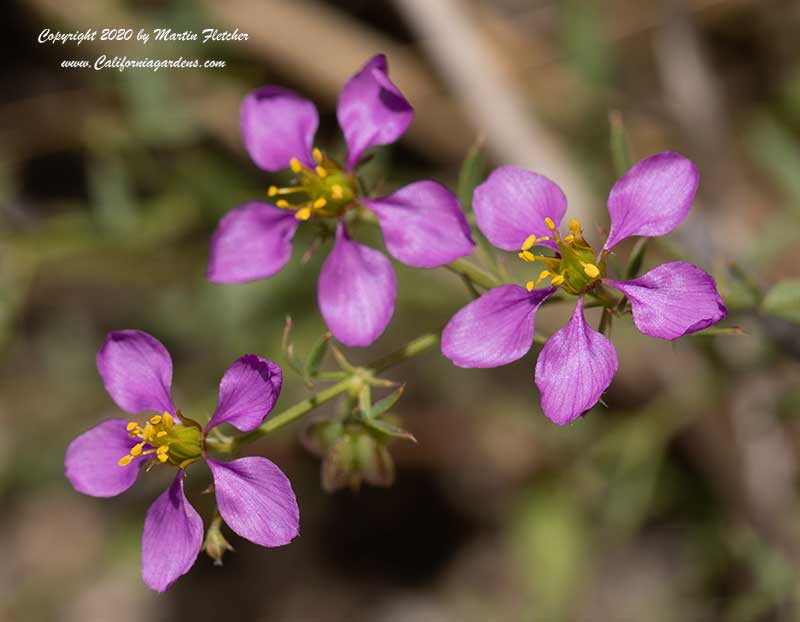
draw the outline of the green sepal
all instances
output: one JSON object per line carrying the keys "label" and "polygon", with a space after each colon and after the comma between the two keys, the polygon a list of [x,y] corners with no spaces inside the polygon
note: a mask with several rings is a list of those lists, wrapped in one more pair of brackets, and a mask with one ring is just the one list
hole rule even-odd
{"label": "green sepal", "polygon": [[318,373],[323,360],[328,350],[329,343],[331,338],[331,333],[326,332],[314,345],[306,361],[303,372],[305,384],[310,387],[313,386],[312,379],[316,377]]}
{"label": "green sepal", "polygon": [[282,337],[281,347],[284,358],[292,370],[300,376],[305,376],[304,366],[301,360],[295,356],[293,344],[291,340],[292,321],[291,316],[287,315],[284,329]]}
{"label": "green sepal", "polygon": [[410,441],[416,444],[418,441],[412,434],[398,425],[383,419],[377,419],[372,418],[363,420],[364,425],[374,431],[390,439],[400,439]]}
{"label": "green sepal", "polygon": [[403,395],[405,385],[401,385],[398,389],[374,404],[367,410],[361,409],[366,418],[376,418],[390,410],[399,400]]}

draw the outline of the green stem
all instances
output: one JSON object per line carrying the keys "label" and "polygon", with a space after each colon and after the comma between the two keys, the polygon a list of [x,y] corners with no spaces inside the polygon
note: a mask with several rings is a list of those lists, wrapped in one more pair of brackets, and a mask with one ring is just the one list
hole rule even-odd
{"label": "green stem", "polygon": [[479,267],[471,263],[464,259],[459,259],[445,266],[447,269],[468,279],[474,284],[486,289],[491,289],[502,284],[496,280],[493,276]]}
{"label": "green stem", "polygon": [[379,373],[396,365],[418,354],[435,345],[439,342],[439,333],[430,333],[421,336],[413,340],[397,350],[373,362],[367,367],[375,373]]}

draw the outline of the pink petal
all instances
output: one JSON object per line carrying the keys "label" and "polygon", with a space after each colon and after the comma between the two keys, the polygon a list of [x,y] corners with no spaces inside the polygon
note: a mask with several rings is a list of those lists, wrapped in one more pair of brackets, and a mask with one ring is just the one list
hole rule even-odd
{"label": "pink petal", "polygon": [[535,381],[541,393],[541,406],[546,416],[558,425],[568,424],[594,406],[611,383],[618,366],[617,354],[611,342],[604,336],[587,325],[583,312],[583,301],[581,297],[568,324],[550,337],[539,356],[535,371]]}
{"label": "pink petal", "polygon": [[146,515],[142,539],[142,576],[146,585],[155,591],[164,592],[179,578],[190,570],[197,558],[203,542],[203,520],[185,497],[183,485],[184,471],[180,469],[171,486],[153,502]]}
{"label": "pink petal", "polygon": [[545,218],[551,218],[557,228],[560,224],[567,207],[566,197],[560,188],[548,178],[517,167],[507,166],[495,169],[484,182],[475,188],[473,199],[473,206],[478,226],[493,245],[508,251],[518,251],[529,235],[534,234],[538,237],[550,236],[551,232],[545,225]]}
{"label": "pink petal", "polygon": [[675,152],[662,152],[640,161],[616,182],[609,195],[608,206],[611,219],[610,233],[604,248],[611,249],[624,239],[631,236],[655,237],[669,233],[683,221],[690,209],[699,184],[699,174],[695,165],[685,157]]}
{"label": "pink petal", "polygon": [[388,66],[384,55],[377,55],[372,58],[346,83],[341,92],[337,108],[337,118],[348,146],[348,169],[353,170],[364,151],[370,147],[394,143],[406,130],[413,118],[413,109],[400,91],[391,81],[388,76]]}
{"label": "pink petal", "polygon": [[320,310],[327,325],[335,337],[347,346],[369,346],[383,333],[393,314],[396,296],[396,276],[389,260],[380,252],[352,241],[349,237],[343,224],[339,222],[334,248],[322,267],[318,284],[318,298]]}
{"label": "pink petal", "polygon": [[206,459],[214,478],[216,497],[220,513],[226,524],[238,535],[262,546],[275,547],[287,544],[299,534],[299,509],[289,480],[277,466],[264,457],[247,457],[228,462],[222,462]]}
{"label": "pink petal", "polygon": [[150,411],[175,413],[175,408],[171,399],[172,363],[169,353],[159,341],[147,333],[136,330],[123,330],[109,333],[96,358],[98,371],[110,396],[121,409],[132,414]]}
{"label": "pink petal", "polygon": [[292,249],[291,242],[299,222],[290,211],[280,209],[264,203],[250,202],[228,212],[221,220],[212,237],[207,273],[208,280],[215,283],[240,283],[270,277],[282,269],[291,257]]}
{"label": "pink petal", "polygon": [[296,158],[313,168],[314,163],[311,157],[314,136],[318,125],[318,113],[312,102],[292,91],[278,87],[268,86],[253,91],[246,96],[242,103],[240,114],[241,127],[245,147],[254,163],[261,168],[268,171],[277,171],[288,167],[292,158]]}
{"label": "pink petal", "polygon": [[248,354],[235,361],[226,371],[220,383],[218,405],[212,418],[206,426],[206,432],[222,423],[228,423],[243,432],[248,432],[260,426],[271,412],[280,394],[282,383],[282,369],[275,363],[252,354]]}
{"label": "pink petal", "polygon": [[442,353],[459,367],[476,368],[496,367],[510,363],[524,356],[531,348],[534,337],[534,317],[538,308],[556,289],[551,288],[529,292],[524,288],[514,285],[505,285],[494,288],[464,307],[449,321],[442,334]]}
{"label": "pink petal", "polygon": [[131,439],[126,428],[128,422],[123,419],[111,419],[103,422],[80,435],[73,440],[67,449],[65,459],[65,475],[77,491],[95,497],[113,497],[130,488],[137,479],[144,457],[134,458],[126,467],[119,466],[118,461],[126,455],[139,439]]}
{"label": "pink petal", "polygon": [[677,261],[661,265],[636,279],[625,281],[604,280],[605,283],[622,291],[630,300],[635,324],[642,333],[658,338],[670,340],[701,330],[726,318],[727,311],[713,278],[701,269],[689,263]]}
{"label": "pink petal", "polygon": [[389,196],[361,201],[373,211],[379,219],[387,249],[398,260],[413,267],[432,268],[446,264],[471,253],[475,245],[471,238],[470,228],[454,194],[439,183],[432,181],[421,181],[404,187]]}

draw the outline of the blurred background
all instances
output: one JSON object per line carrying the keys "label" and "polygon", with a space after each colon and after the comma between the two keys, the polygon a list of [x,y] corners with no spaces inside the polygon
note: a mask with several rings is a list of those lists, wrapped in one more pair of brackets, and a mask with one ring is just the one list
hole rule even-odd
{"label": "blurred background", "polygon": [[[311,620],[388,622],[721,620],[734,622],[797,620],[800,513],[797,487],[800,434],[800,4],[793,0],[578,1],[460,0],[198,0],[11,0],[4,4],[0,102],[0,619],[11,621]],[[306,352],[325,330],[315,304],[316,277],[324,252],[300,265],[310,238],[300,233],[292,263],[275,278],[239,286],[211,286],[204,279],[209,237],[221,215],[245,200],[264,199],[272,182],[245,157],[238,129],[238,105],[248,90],[266,84],[286,85],[316,100],[321,111],[320,146],[341,147],[334,114],[338,89],[369,56],[387,53],[391,75],[416,109],[415,122],[400,144],[379,151],[366,172],[381,192],[425,176],[455,187],[461,163],[477,139],[485,146],[489,165],[518,164],[547,175],[561,184],[595,244],[608,225],[604,202],[615,177],[610,150],[610,112],[622,119],[635,160],[663,149],[679,150],[697,163],[703,176],[694,211],[665,246],[651,244],[644,267],[681,256],[715,275],[731,312],[725,326],[740,326],[747,334],[686,338],[674,344],[642,337],[627,321],[613,325],[621,368],[601,406],[567,429],[545,420],[531,376],[537,349],[515,365],[493,370],[458,370],[433,350],[391,371],[390,377],[407,382],[406,394],[394,411],[420,442],[391,446],[398,472],[394,487],[328,494],[319,489],[319,461],[298,442],[301,422],[246,448],[276,461],[291,479],[302,511],[301,536],[289,547],[266,550],[231,536],[236,551],[217,569],[206,556],[164,596],[147,590],[138,573],[143,514],[170,477],[157,468],[119,499],[97,500],[75,493],[63,476],[63,452],[73,436],[118,411],[104,392],[93,361],[107,330],[139,327],[162,340],[174,356],[176,404],[196,419],[213,412],[218,381],[229,362],[248,351],[279,360],[284,315],[294,317],[296,349]],[[386,333],[370,350],[347,353],[356,361],[368,361],[441,324],[471,298],[457,277],[445,270],[421,271],[399,266],[398,310]],[[213,27],[250,33],[248,42],[147,44],[127,43],[37,44],[39,31],[124,27],[181,31]],[[101,54],[227,60],[226,69],[102,72],[60,69],[63,58],[93,59]],[[187,484],[191,501],[208,521],[207,475],[199,465]],[[570,311],[554,305],[539,313],[536,329],[550,335]],[[308,396],[301,380],[287,373],[280,409]],[[502,259],[522,283],[528,277],[510,253]]]}

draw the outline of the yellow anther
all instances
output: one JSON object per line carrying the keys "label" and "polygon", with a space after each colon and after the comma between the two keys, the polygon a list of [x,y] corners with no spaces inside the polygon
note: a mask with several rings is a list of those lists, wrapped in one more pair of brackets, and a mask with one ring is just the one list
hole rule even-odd
{"label": "yellow anther", "polygon": [[313,207],[317,209],[323,208],[327,204],[327,200],[325,198],[321,197],[317,199],[313,202]]}
{"label": "yellow anther", "polygon": [[562,284],[566,278],[562,275],[555,275],[551,280],[551,284],[554,286],[558,286]]}
{"label": "yellow anther", "polygon": [[133,456],[137,456],[141,455],[143,448],[144,443],[139,443],[135,445],[130,449],[130,455]]}
{"label": "yellow anther", "polygon": [[550,276],[551,273],[547,270],[543,270],[540,274],[538,278],[538,280],[542,280]]}
{"label": "yellow anther", "polygon": [[161,431],[160,431],[156,434],[156,438],[162,438],[168,434],[167,431],[163,430]]}
{"label": "yellow anther", "polygon": [[528,262],[532,262],[535,261],[535,255],[529,251],[525,250],[518,253],[518,257],[524,261]]}
{"label": "yellow anther", "polygon": [[569,222],[568,227],[575,235],[579,235],[582,229],[580,221],[573,217]]}
{"label": "yellow anther", "polygon": [[563,238],[566,243],[569,244],[573,243],[575,239],[575,237],[573,234],[569,234]]}
{"label": "yellow anther", "polygon": [[321,165],[317,165],[315,169],[316,172],[319,177],[324,179],[328,175],[328,171],[323,167]]}
{"label": "yellow anther", "polygon": [[528,292],[532,291],[535,285],[534,281],[528,281],[526,284],[526,288]]}
{"label": "yellow anther", "polygon": [[166,454],[169,452],[169,446],[167,445],[163,445],[158,447],[156,451],[157,455],[161,455]]}
{"label": "yellow anther", "polygon": [[584,270],[585,274],[591,278],[596,278],[600,273],[598,267],[593,264],[586,263],[584,266]]}
{"label": "yellow anther", "polygon": [[133,457],[130,455],[126,455],[124,456],[118,460],[118,465],[121,466],[127,466],[132,461]]}
{"label": "yellow anther", "polygon": [[529,235],[523,243],[521,249],[523,251],[527,251],[531,249],[535,244],[538,240],[537,235]]}
{"label": "yellow anther", "polygon": [[322,164],[324,160],[324,158],[323,154],[320,149],[316,148],[315,147],[312,151],[312,155],[314,159],[318,164]]}
{"label": "yellow anther", "polygon": [[162,415],[163,421],[164,426],[168,429],[172,427],[174,423],[174,419],[172,415],[168,412],[165,411]]}
{"label": "yellow anther", "polygon": [[149,420],[149,422],[153,425],[158,425],[162,420],[162,416],[160,415],[153,415]]}
{"label": "yellow anther", "polygon": [[291,158],[290,163],[291,170],[296,174],[301,172],[302,170],[302,165],[298,159],[296,158]]}
{"label": "yellow anther", "polygon": [[545,223],[548,229],[552,230],[550,231],[555,231],[555,226],[554,222],[551,218],[547,217],[545,219]]}
{"label": "yellow anther", "polygon": [[342,186],[338,184],[334,184],[331,188],[331,196],[334,200],[338,200],[343,198],[343,191]]}
{"label": "yellow anther", "polygon": [[138,426],[137,422],[133,421],[129,421],[125,429],[129,432],[135,430]]}
{"label": "yellow anther", "polygon": [[278,189],[277,187],[273,185],[268,188],[268,195],[269,197],[273,197],[277,195],[278,193]]}
{"label": "yellow anther", "polygon": [[280,208],[287,208],[289,207],[289,203],[285,199],[281,199],[276,202],[276,206]]}
{"label": "yellow anther", "polygon": [[142,431],[141,436],[144,440],[148,441],[152,439],[155,435],[155,430],[153,426],[149,423],[147,423]]}
{"label": "yellow anther", "polygon": [[168,454],[164,453],[165,454],[159,454],[158,453],[157,458],[161,463],[165,463],[169,458]]}
{"label": "yellow anther", "polygon": [[296,212],[295,216],[297,220],[306,221],[311,217],[312,212],[311,208],[306,206],[300,209]]}

